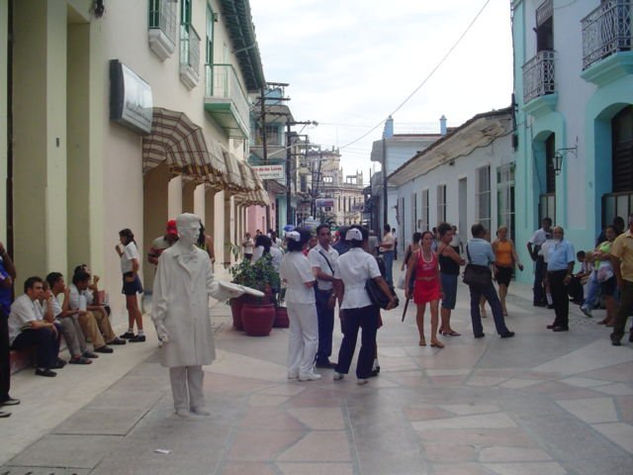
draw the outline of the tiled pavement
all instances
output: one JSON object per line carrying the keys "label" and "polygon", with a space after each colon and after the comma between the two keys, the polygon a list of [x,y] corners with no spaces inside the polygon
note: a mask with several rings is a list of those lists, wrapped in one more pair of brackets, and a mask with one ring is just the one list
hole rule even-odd
{"label": "tiled pavement", "polygon": [[383,314],[384,326],[378,333],[381,374],[366,386],[356,386],[353,374],[338,382],[332,382],[331,371],[321,371],[325,378],[315,383],[286,382],[285,360],[288,331],[275,329],[268,338],[250,338],[231,329],[227,306],[220,304],[214,307],[217,330],[218,361],[206,368],[205,387],[211,417],[183,420],[173,415],[166,370],[160,367],[154,353],[102,391],[90,401],[1,467],[0,474],[124,474],[424,474],[628,474],[633,472],[633,344],[611,347],[606,329],[595,324],[602,312],[590,321],[573,308],[570,332],[556,334],[544,329],[552,318],[551,311],[530,306],[528,286],[512,283],[507,326],[518,333],[514,339],[502,340],[495,336],[491,317],[484,321],[486,338],[473,340],[467,309],[467,288],[460,287],[453,325],[463,336],[443,338],[445,349],[417,346],[413,307],[404,323],[400,323],[402,308]]}

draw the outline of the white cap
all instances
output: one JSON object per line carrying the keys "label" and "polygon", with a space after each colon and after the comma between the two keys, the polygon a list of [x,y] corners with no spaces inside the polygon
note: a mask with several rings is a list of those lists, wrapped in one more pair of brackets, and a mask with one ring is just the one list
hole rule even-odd
{"label": "white cap", "polygon": [[293,241],[300,242],[301,238],[301,236],[299,232],[295,231],[291,231],[291,232],[286,233],[285,237],[288,239],[295,240]]}
{"label": "white cap", "polygon": [[363,238],[361,230],[357,228],[351,228],[346,232],[345,239],[348,241],[356,240],[357,241],[363,241]]}

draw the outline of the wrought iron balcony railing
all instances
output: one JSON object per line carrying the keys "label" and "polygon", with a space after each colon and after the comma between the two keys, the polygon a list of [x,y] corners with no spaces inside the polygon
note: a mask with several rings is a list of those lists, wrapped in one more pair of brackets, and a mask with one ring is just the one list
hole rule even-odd
{"label": "wrought iron balcony railing", "polygon": [[632,44],[632,29],[631,25],[633,18],[633,0],[607,0],[602,3],[581,21],[583,48],[583,70],[604,58],[620,51],[630,51]]}
{"label": "wrought iron balcony railing", "polygon": [[150,0],[148,25],[149,33],[149,43],[152,50],[163,60],[172,54],[175,48],[177,37],[177,3],[173,0]]}
{"label": "wrought iron balcony railing", "polygon": [[206,64],[206,97],[217,99],[227,99],[231,101],[235,107],[243,124],[248,130],[249,118],[249,105],[247,97],[240,83],[237,73],[232,64],[214,64],[212,65]]}
{"label": "wrought iron balcony railing", "polygon": [[539,52],[523,66],[524,99],[524,103],[527,103],[533,99],[555,92],[555,78],[554,55],[553,51],[544,50]]}
{"label": "wrought iron balcony railing", "polygon": [[192,88],[198,83],[199,79],[200,45],[200,37],[192,24],[181,24],[180,49],[180,66],[181,78],[188,87]]}

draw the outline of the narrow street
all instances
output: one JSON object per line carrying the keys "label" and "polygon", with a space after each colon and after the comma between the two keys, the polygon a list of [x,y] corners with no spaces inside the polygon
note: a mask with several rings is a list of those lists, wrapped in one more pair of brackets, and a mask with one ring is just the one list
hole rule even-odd
{"label": "narrow street", "polygon": [[90,368],[66,368],[53,380],[34,377],[29,369],[17,374],[13,381],[16,395],[24,401],[2,425],[4,443],[0,450],[3,474],[281,474],[566,474],[629,474],[633,458],[633,352],[630,344],[612,348],[605,328],[596,324],[603,310],[588,320],[572,305],[571,331],[560,335],[546,330],[552,311],[531,306],[529,287],[515,282],[510,288],[508,325],[518,336],[505,340],[497,338],[490,315],[484,322],[486,337],[476,341],[471,335],[466,287],[460,285],[453,326],[463,336],[443,338],[446,348],[418,347],[413,305],[401,324],[402,307],[383,314],[384,325],[378,334],[381,374],[366,386],[356,386],[353,372],[340,382],[332,381],[331,370],[321,370],[323,380],[309,383],[287,382],[285,364],[288,330],[274,329],[270,337],[254,338],[232,330],[229,307],[220,302],[213,307],[219,359],[206,369],[205,387],[210,417],[182,419],[174,415],[166,370],[157,363],[154,335],[146,345],[128,345],[100,359]]}

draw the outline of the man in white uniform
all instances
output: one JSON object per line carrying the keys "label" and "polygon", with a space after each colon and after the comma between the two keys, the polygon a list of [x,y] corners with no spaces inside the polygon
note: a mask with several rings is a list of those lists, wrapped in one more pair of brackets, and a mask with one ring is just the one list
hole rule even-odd
{"label": "man in white uniform", "polygon": [[180,239],[171,247],[165,250],[160,256],[153,291],[152,317],[159,338],[163,343],[159,353],[162,365],[169,368],[171,385],[176,415],[183,417],[189,416],[190,412],[199,415],[210,415],[205,409],[203,390],[203,373],[202,366],[210,364],[215,358],[214,342],[210,319],[208,297],[211,296],[219,300],[237,297],[243,292],[220,288],[218,282],[214,281],[208,253],[196,247],[195,244],[200,232],[200,217],[190,213],[184,213],[175,218]]}

